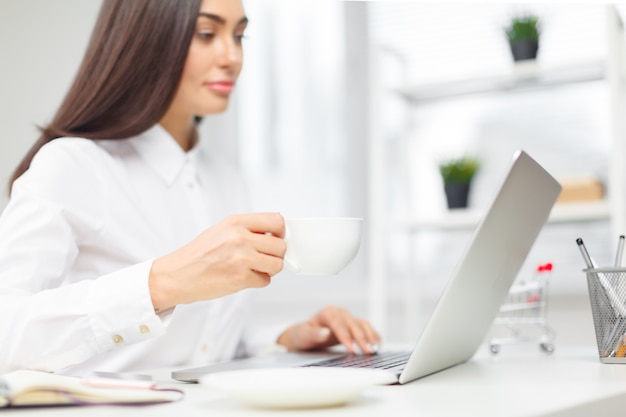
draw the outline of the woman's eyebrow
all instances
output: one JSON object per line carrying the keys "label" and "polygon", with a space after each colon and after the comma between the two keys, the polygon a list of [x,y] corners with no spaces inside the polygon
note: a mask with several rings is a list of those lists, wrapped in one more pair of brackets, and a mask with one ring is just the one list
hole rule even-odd
{"label": "woman's eyebrow", "polygon": [[[220,24],[225,24],[226,22],[224,18],[218,15],[213,14],[204,12],[200,12],[199,15],[201,17],[205,17],[214,21],[215,21]],[[237,24],[238,25],[240,25],[248,22],[248,18],[244,16],[244,17],[241,18]]]}

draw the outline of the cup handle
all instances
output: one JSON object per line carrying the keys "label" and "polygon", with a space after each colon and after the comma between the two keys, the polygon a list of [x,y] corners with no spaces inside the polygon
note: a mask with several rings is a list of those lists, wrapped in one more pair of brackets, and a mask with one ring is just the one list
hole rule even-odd
{"label": "cup handle", "polygon": [[284,257],[284,262],[287,266],[290,269],[295,273],[299,273],[302,269],[298,263],[293,260],[289,258],[288,253],[289,255],[289,245],[288,241],[289,235],[289,229],[287,225],[285,225],[285,235],[284,239],[286,244],[287,244],[287,250]]}

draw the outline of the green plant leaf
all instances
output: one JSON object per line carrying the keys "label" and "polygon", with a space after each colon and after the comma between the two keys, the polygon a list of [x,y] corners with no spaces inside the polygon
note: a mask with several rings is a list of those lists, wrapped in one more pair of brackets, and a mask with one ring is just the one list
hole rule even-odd
{"label": "green plant leaf", "polygon": [[537,15],[526,15],[522,16],[518,16],[511,19],[510,25],[505,28],[505,32],[508,39],[511,43],[523,40],[531,40],[538,41],[540,36],[540,26],[539,28],[540,21]]}
{"label": "green plant leaf", "polygon": [[477,157],[471,156],[463,156],[463,157],[451,159],[440,162],[439,166],[439,170],[445,184],[446,183],[458,182],[463,183],[470,182],[480,167],[480,162]]}

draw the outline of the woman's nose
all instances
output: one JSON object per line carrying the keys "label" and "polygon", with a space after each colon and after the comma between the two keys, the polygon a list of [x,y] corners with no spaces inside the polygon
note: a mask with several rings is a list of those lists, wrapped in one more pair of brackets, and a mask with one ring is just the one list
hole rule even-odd
{"label": "woman's nose", "polygon": [[229,67],[236,67],[241,65],[242,61],[242,48],[240,43],[236,40],[230,37],[226,38],[228,39],[223,39],[220,43],[218,54],[218,62],[220,66]]}

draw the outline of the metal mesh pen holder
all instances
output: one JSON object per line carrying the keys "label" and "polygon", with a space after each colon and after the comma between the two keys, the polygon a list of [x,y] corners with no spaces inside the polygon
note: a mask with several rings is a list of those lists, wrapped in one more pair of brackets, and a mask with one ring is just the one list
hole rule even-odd
{"label": "metal mesh pen holder", "polygon": [[599,356],[602,363],[626,363],[626,268],[595,268],[583,270],[587,276],[588,289],[598,349]]}

